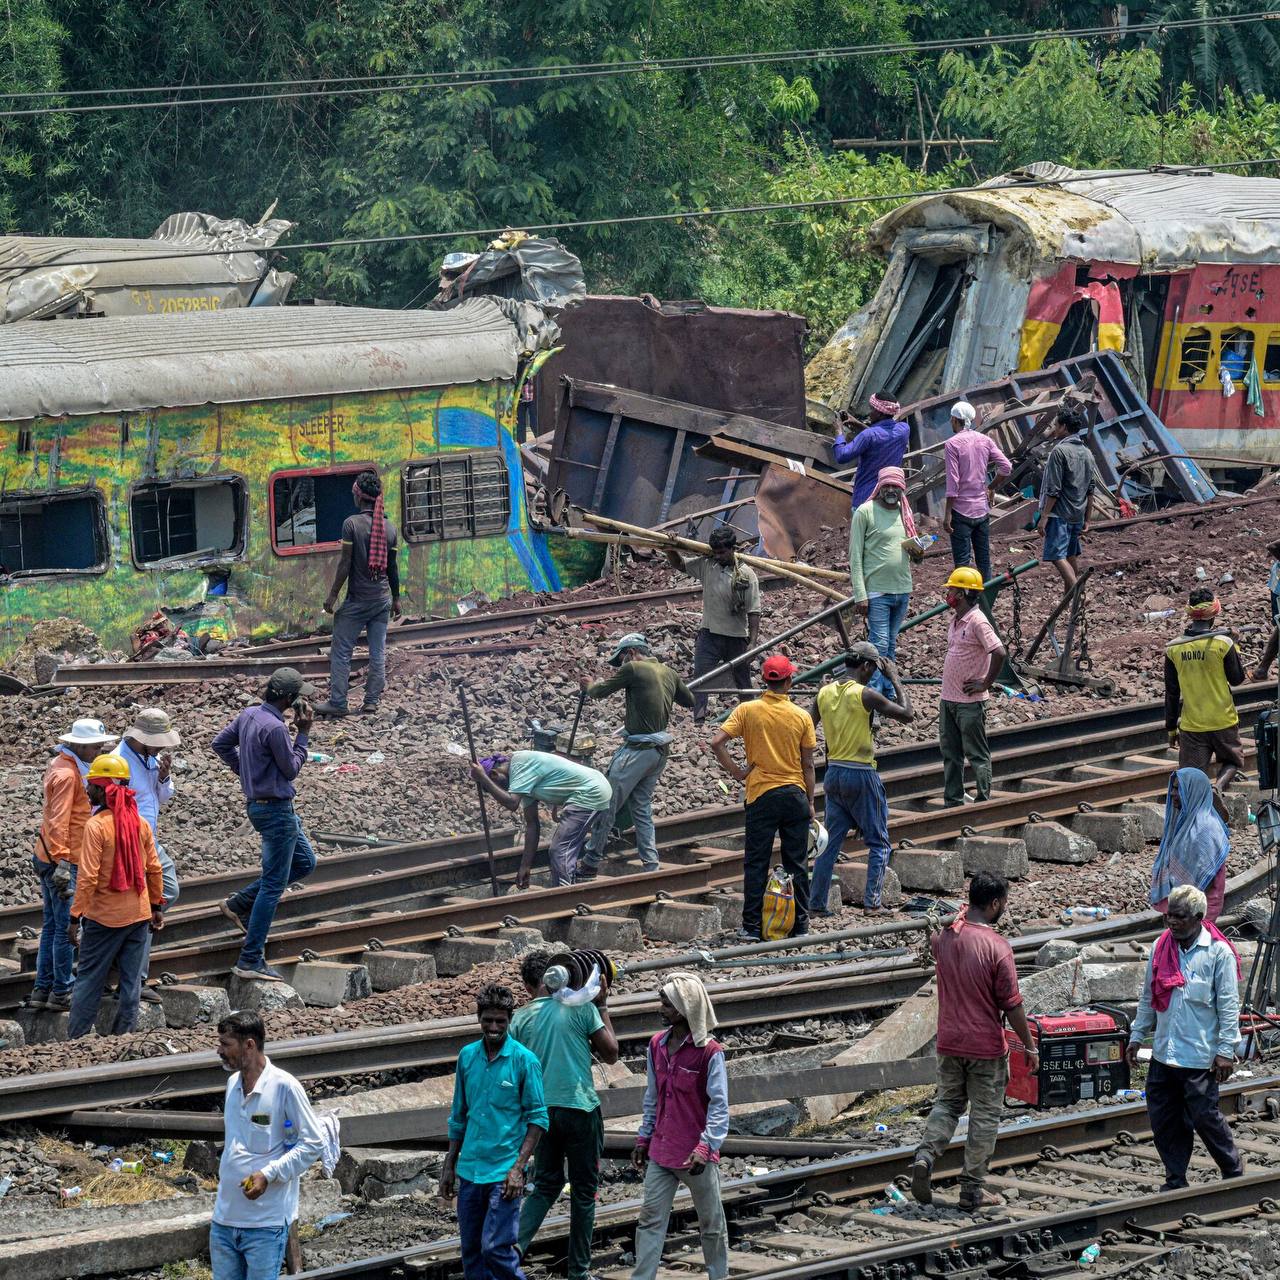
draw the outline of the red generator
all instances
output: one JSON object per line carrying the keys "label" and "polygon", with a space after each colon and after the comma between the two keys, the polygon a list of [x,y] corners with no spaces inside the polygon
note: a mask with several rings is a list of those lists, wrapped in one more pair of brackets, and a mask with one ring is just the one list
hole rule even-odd
{"label": "red generator", "polygon": [[1027,1019],[1040,1056],[1039,1070],[1033,1073],[1028,1070],[1028,1059],[1015,1032],[1006,1029],[1006,1040],[1009,1050],[1009,1077],[1005,1097],[1041,1110],[1114,1095],[1130,1087],[1130,1074],[1125,1054],[1129,1038],[1129,1021],[1119,1010],[1090,1008]]}

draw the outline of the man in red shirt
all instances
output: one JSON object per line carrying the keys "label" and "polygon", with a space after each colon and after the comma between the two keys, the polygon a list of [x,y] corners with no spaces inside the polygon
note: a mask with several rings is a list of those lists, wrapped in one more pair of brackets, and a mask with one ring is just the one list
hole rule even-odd
{"label": "man in red shirt", "polygon": [[1025,1047],[1031,1072],[1038,1070],[1038,1056],[1026,1021],[1011,945],[991,928],[1007,906],[1008,882],[998,877],[978,872],[970,881],[968,910],[933,938],[938,994],[937,1056],[939,1083],[935,1102],[911,1167],[912,1193],[921,1204],[932,1203],[931,1176],[935,1159],[949,1144],[967,1104],[969,1121],[959,1203],[963,1211],[1000,1206],[1002,1199],[982,1186],[995,1148],[1008,1074],[1003,1022],[1006,1018]]}

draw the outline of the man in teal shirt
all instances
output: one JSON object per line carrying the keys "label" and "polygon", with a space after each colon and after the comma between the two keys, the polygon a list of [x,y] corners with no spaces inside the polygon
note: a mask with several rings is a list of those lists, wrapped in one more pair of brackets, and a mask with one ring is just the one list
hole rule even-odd
{"label": "man in teal shirt", "polygon": [[603,1122],[592,1073],[592,1054],[605,1064],[616,1063],[620,1053],[607,1008],[607,989],[603,984],[594,1002],[571,1003],[556,996],[567,989],[569,973],[562,965],[549,965],[550,952],[534,951],[521,964],[521,979],[533,999],[514,1016],[510,1034],[536,1055],[542,1067],[549,1120],[546,1136],[537,1148],[532,1187],[521,1213],[518,1249],[523,1257],[549,1210],[562,1191],[567,1176],[570,1189],[568,1280],[588,1280],[600,1161],[603,1151]]}
{"label": "man in teal shirt", "polygon": [[508,987],[488,985],[475,997],[482,1038],[462,1049],[457,1061],[452,1108],[448,1125],[450,1144],[440,1177],[440,1195],[447,1200],[456,1192],[464,1280],[524,1280],[516,1243],[525,1167],[548,1123],[540,1065],[535,1055],[508,1035],[515,1001]]}

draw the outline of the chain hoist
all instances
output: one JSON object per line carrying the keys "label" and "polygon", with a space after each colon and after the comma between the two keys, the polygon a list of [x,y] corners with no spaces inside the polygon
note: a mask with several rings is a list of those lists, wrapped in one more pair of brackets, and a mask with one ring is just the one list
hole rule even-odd
{"label": "chain hoist", "polygon": [[1014,661],[1021,657],[1024,649],[1024,641],[1022,631],[1022,589],[1018,578],[1011,569],[1009,575],[1013,598],[1009,658]]}
{"label": "chain hoist", "polygon": [[1079,614],[1079,653],[1075,663],[1077,670],[1092,672],[1094,665],[1089,649],[1087,596],[1081,589],[1078,596]]}

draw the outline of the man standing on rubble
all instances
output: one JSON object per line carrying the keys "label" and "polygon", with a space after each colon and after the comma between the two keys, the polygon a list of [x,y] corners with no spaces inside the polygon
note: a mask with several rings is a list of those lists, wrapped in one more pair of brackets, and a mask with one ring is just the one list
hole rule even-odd
{"label": "man standing on rubble", "polygon": [[659,863],[653,819],[653,795],[667,763],[672,736],[667,730],[673,705],[693,707],[694,697],[677,673],[654,657],[643,633],[630,633],[618,641],[608,661],[617,673],[593,684],[586,676],[579,681],[588,698],[601,699],[621,689],[625,694],[624,741],[611,760],[606,774],[612,791],[610,806],[596,820],[584,855],[577,866],[577,881],[595,879],[614,825],[623,826],[619,816],[628,806],[635,831],[637,850],[644,871],[658,870]]}
{"label": "man standing on rubble", "polygon": [[[876,713],[904,724],[914,720],[914,710],[893,662],[881,657],[868,641],[855,643],[844,658],[845,680],[827,683],[820,689],[811,715],[815,725],[823,727],[827,751],[827,766],[824,776],[824,817],[828,835],[827,846],[814,862],[810,887],[810,916],[828,916],[827,904],[833,868],[847,833],[856,831],[869,848],[863,902],[866,912],[880,912],[884,874],[890,859],[887,798],[874,758],[873,717]],[[875,672],[882,672],[892,684],[895,696],[890,700],[868,685]]]}
{"label": "man standing on rubble", "polygon": [[843,427],[839,428],[832,447],[833,458],[838,467],[855,463],[857,468],[853,483],[851,506],[855,511],[872,496],[881,470],[887,467],[901,467],[908,445],[910,425],[897,419],[902,407],[889,393],[881,391],[869,397],[870,422],[851,439],[846,440]]}
{"label": "man standing on rubble", "polygon": [[[374,470],[358,474],[352,490],[357,509],[342,525],[340,557],[324,608],[334,615],[330,662],[330,687],[328,700],[315,705],[314,713],[323,717],[340,717],[348,714],[347,702],[351,656],[362,632],[366,633],[369,655],[362,714],[376,713],[385,685],[385,647],[389,620],[401,614],[397,556],[397,530],[384,513],[382,482]],[[345,582],[348,591],[341,607],[336,600]]]}
{"label": "man standing on rubble", "polygon": [[[307,758],[312,713],[305,699],[315,692],[296,669],[285,667],[274,672],[265,687],[262,704],[245,710],[213,739],[212,750],[240,779],[250,823],[262,838],[262,872],[259,878],[221,903],[220,912],[246,933],[240,955],[232,973],[243,978],[282,982],[281,975],[266,964],[264,950],[278,903],[287,885],[307,877],[315,867],[316,857],[294,808],[295,780]],[[295,735],[291,740],[283,716],[292,707]]]}
{"label": "man standing on rubble", "polygon": [[978,570],[962,566],[953,570],[946,583],[945,600],[953,615],[949,624],[947,651],[944,661],[939,712],[939,747],[943,762],[945,806],[957,806],[965,803],[964,770],[966,758],[973,770],[975,798],[981,803],[990,797],[992,769],[985,720],[989,691],[999,676],[1007,651],[979,606],[984,582]]}
{"label": "man standing on rubble", "polygon": [[969,1118],[959,1203],[962,1212],[1003,1205],[1003,1199],[983,1187],[995,1147],[1008,1076],[1005,1018],[1020,1040],[1032,1074],[1039,1070],[1039,1058],[1024,1012],[1011,945],[992,928],[1007,906],[1008,883],[999,877],[977,872],[970,881],[967,910],[958,914],[954,922],[934,935],[931,944],[936,964],[938,1012],[936,1047],[939,1080],[936,1098],[911,1166],[911,1193],[920,1204],[932,1203],[931,1180],[935,1159],[946,1149],[967,1106]]}
{"label": "man standing on rubble", "polygon": [[1082,410],[1066,406],[1059,413],[1057,431],[1059,438],[1046,460],[1038,508],[1033,518],[1033,526],[1043,522],[1042,562],[1052,563],[1067,590],[1074,586],[1078,576],[1082,536],[1087,533],[1095,492],[1101,487],[1093,457],[1084,440],[1087,423]]}
{"label": "man standing on rubble", "polygon": [[592,823],[610,807],[612,793],[609,781],[598,770],[562,754],[520,749],[509,757],[497,753],[469,766],[472,778],[497,802],[512,812],[522,811],[525,824],[524,850],[515,883],[517,889],[527,889],[540,838],[539,801],[547,804],[559,814],[548,852],[552,886],[573,884],[583,847]]}
{"label": "man standing on rubble", "polygon": [[[746,786],[745,814],[743,925],[738,938],[759,941],[762,932],[763,900],[776,836],[780,841],[782,866],[792,879],[795,908],[794,937],[808,933],[809,881],[807,868],[809,825],[815,818],[814,726],[809,716],[789,700],[789,692],[796,669],[788,657],[779,654],[768,657],[761,668],[766,689],[759,699],[740,704],[714,733],[710,747],[724,772]],[[743,738],[747,767],[739,766],[729,754],[728,741]]]}
{"label": "man standing on rubble", "polygon": [[108,734],[101,720],[79,719],[58,739],[59,747],[45,771],[43,782],[43,812],[32,863],[40,883],[43,915],[33,990],[23,1003],[25,1008],[64,1011],[70,1009],[75,955],[67,933],[85,827],[92,813],[84,782],[91,762],[115,741],[115,735]]}
{"label": "man standing on rubble", "polygon": [[1233,1074],[1239,1033],[1239,957],[1217,926],[1206,922],[1206,894],[1191,885],[1179,885],[1170,892],[1166,910],[1167,928],[1153,947],[1127,1053],[1131,1066],[1138,1066],[1139,1045],[1152,1040],[1152,1055],[1146,1083],[1146,1098],[1154,1143],[1165,1165],[1166,1177],[1162,1192],[1186,1187],[1195,1134],[1199,1135],[1225,1178],[1242,1177],[1245,1167],[1219,1107],[1219,1086]]}
{"label": "man standing on rubble", "polygon": [[568,998],[569,973],[563,965],[548,965],[552,953],[537,950],[527,955],[521,963],[521,980],[532,999],[512,1018],[510,1035],[536,1055],[542,1068],[544,1097],[548,1112],[548,1127],[536,1150],[532,1185],[521,1211],[517,1250],[523,1256],[565,1186],[567,1172],[570,1200],[568,1280],[590,1280],[591,1250],[604,1132],[600,1103],[592,1073],[592,1058],[611,1065],[618,1061],[619,1049],[607,1007],[607,984],[602,974],[599,993],[594,1000]]}
{"label": "man standing on rubble", "polygon": [[[742,655],[757,645],[761,613],[759,579],[750,567],[739,562],[736,553],[736,536],[732,528],[722,525],[712,531],[708,539],[710,555],[684,559],[676,549],[665,550],[669,562],[700,582],[703,589],[702,623],[695,639],[694,662],[694,679]],[[746,695],[752,687],[750,664],[743,662],[731,668],[734,684]],[[694,725],[702,725],[707,711],[708,695],[700,692],[694,695]]]}
{"label": "man standing on rubble", "polygon": [[991,577],[990,538],[990,472],[992,467],[999,476],[1009,476],[1013,465],[990,436],[975,429],[976,411],[967,401],[959,401],[951,408],[950,423],[952,434],[944,444],[946,487],[945,511],[942,528],[949,535],[954,568],[975,564],[985,584]]}
{"label": "man standing on rubble", "polygon": [[1165,718],[1170,744],[1178,746],[1178,768],[1194,767],[1208,774],[1212,758],[1220,763],[1215,790],[1225,790],[1245,763],[1238,727],[1238,715],[1231,689],[1245,682],[1246,676],[1238,649],[1229,631],[1215,623],[1222,607],[1210,588],[1197,588],[1190,593],[1187,611],[1188,622],[1184,634],[1166,646],[1164,665]]}

